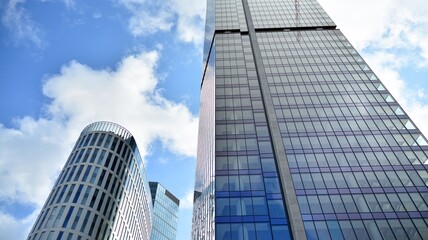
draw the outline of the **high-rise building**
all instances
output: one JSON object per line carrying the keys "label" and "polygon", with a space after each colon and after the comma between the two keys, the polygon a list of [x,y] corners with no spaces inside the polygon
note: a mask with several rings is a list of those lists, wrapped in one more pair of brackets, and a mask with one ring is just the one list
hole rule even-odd
{"label": "high-rise building", "polygon": [[129,131],[119,125],[109,122],[96,122],[89,125],[83,130],[54,186],[29,235],[28,240],[62,239],[67,240],[94,239],[150,239],[152,220],[152,206],[149,186],[141,158],[134,138]]}
{"label": "high-rise building", "polygon": [[426,239],[428,235],[428,164],[428,145],[426,139],[334,23],[315,0],[208,0],[207,9],[197,162],[192,239]]}
{"label": "high-rise building", "polygon": [[151,192],[153,207],[153,222],[151,236],[151,240],[175,240],[176,238],[179,208],[179,199],[174,196],[174,195],[158,182],[149,182]]}

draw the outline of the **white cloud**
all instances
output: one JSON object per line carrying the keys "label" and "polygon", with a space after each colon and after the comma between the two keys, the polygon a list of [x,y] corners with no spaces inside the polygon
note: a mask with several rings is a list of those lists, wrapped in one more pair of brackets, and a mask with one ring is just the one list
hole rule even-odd
{"label": "white cloud", "polygon": [[141,36],[155,33],[161,31],[170,31],[175,25],[176,34],[181,41],[192,43],[197,45],[201,45],[204,34],[205,4],[205,1],[193,0],[167,0],[163,1],[145,0],[119,0],[119,2],[129,10],[132,15],[130,18],[128,27],[131,33],[135,36]]}
{"label": "white cloud", "polygon": [[169,1],[142,0],[119,0],[119,3],[126,7],[130,11],[131,15],[129,20],[128,27],[132,35],[137,36],[141,36],[155,33],[159,31],[168,31],[172,28],[173,24],[173,12],[169,5]]}
{"label": "white cloud", "polygon": [[[94,70],[87,66],[74,62],[62,67],[60,75],[50,77],[43,88],[44,94],[53,99],[52,103],[48,107],[49,113],[55,116],[66,118],[70,124],[94,121],[101,118],[124,124],[131,132],[139,133],[139,143],[144,151],[147,145],[156,138],[160,139],[171,151],[189,156],[194,156],[196,151],[196,134],[197,120],[184,104],[172,102],[164,98],[155,87],[158,81],[155,70],[159,52],[153,51],[143,53],[123,59],[116,70]],[[143,156],[147,153],[142,152]]]}
{"label": "white cloud", "polygon": [[428,106],[425,102],[421,101],[424,91],[424,89],[414,89],[409,86],[399,73],[399,70],[397,66],[401,66],[394,60],[394,56],[390,54],[380,53],[369,55],[366,60],[373,70],[380,78],[395,99],[403,108],[417,126],[424,134],[426,136],[428,136],[428,126],[426,123],[426,119],[428,119]]}
{"label": "white cloud", "polygon": [[[25,218],[20,220],[15,219],[14,217],[2,212],[0,212],[0,236],[4,239],[25,239],[28,231],[29,233],[31,226],[31,225],[35,220],[37,216],[36,214],[32,214]],[[23,226],[27,226],[27,229],[23,229]]]}
{"label": "white cloud", "polygon": [[194,0],[176,0],[172,2],[178,15],[177,26],[177,30],[179,37],[182,41],[188,42],[192,42],[196,44],[201,44],[203,40],[204,36],[204,23],[205,15],[206,1]]}
{"label": "white cloud", "polygon": [[67,8],[71,9],[75,7],[76,5],[76,4],[75,0],[61,0],[66,6]]}
{"label": "white cloud", "polygon": [[193,207],[193,199],[194,191],[192,190],[188,190],[185,195],[180,199],[180,208],[183,209],[192,209]]}
{"label": "white cloud", "polygon": [[422,103],[418,101],[414,101],[412,102],[406,107],[408,108],[404,108],[407,112],[418,128],[421,130],[425,137],[427,137],[428,135],[428,124],[427,126],[426,121],[428,118],[428,105],[426,104],[422,104]]}
{"label": "white cloud", "polygon": [[368,64],[372,69],[373,71],[379,75],[382,81],[386,86],[387,88],[396,99],[404,100],[403,90],[405,86],[405,82],[401,78],[398,71],[396,70],[401,64],[394,54],[383,52],[377,52],[372,54],[367,55],[366,60]]}
{"label": "white cloud", "polygon": [[427,41],[428,35],[428,15],[425,14],[428,10],[428,5],[425,0],[415,0],[411,1],[399,0],[387,0],[369,1],[371,0],[347,1],[319,0],[322,5],[339,27],[356,47],[360,50],[373,45],[377,47],[386,49],[391,48],[402,48],[410,50],[418,50],[418,54],[426,61],[428,60],[428,45]]}
{"label": "white cloud", "polygon": [[426,97],[426,93],[424,89],[418,89],[418,97],[421,98],[425,98]]}
{"label": "white cloud", "polygon": [[103,17],[104,16],[100,13],[98,12],[94,12],[96,13],[93,13],[92,17],[95,19],[99,19]]}
{"label": "white cloud", "polygon": [[12,37],[12,40],[15,45],[27,44],[29,42],[35,45],[40,48],[44,47],[44,42],[42,38],[42,33],[40,29],[32,19],[28,12],[24,8],[22,5],[25,3],[25,0],[9,0],[6,4],[1,20],[3,25],[9,30]]}
{"label": "white cloud", "polygon": [[26,117],[15,121],[18,129],[9,129],[0,125],[0,167],[1,171],[0,178],[0,199],[4,199],[24,203],[34,203],[40,205],[46,198],[47,194],[52,183],[52,178],[56,177],[57,173],[66,159],[67,155],[66,151],[69,151],[71,145],[67,138],[68,131],[63,134],[57,134],[63,132],[64,126],[60,122],[44,119],[37,120]]}
{"label": "white cloud", "polygon": [[168,163],[169,163],[169,159],[164,157],[161,157],[156,160],[160,163],[160,164],[165,165]]}
{"label": "white cloud", "polygon": [[54,1],[62,2],[66,7],[66,8],[70,9],[74,9],[76,5],[76,1],[74,0],[40,0],[38,1],[45,2],[56,2]]}
{"label": "white cloud", "polygon": [[137,36],[151,34],[155,33],[159,31],[168,31],[172,28],[173,24],[171,20],[172,16],[169,13],[161,11],[157,13],[153,14],[147,11],[142,10],[140,11],[136,11],[130,19],[129,22],[129,28],[133,36]]}
{"label": "white cloud", "polygon": [[350,41],[359,51],[392,94],[424,134],[428,137],[428,126],[424,123],[428,116],[428,106],[418,94],[425,92],[428,88],[428,81],[413,81],[417,86],[409,85],[410,78],[401,71],[405,68],[415,71],[428,71],[428,14],[428,5],[425,0],[414,0],[410,1],[400,0],[381,0],[373,1],[369,0],[347,1],[319,0],[320,3],[329,14]]}
{"label": "white cloud", "polygon": [[[80,132],[88,123],[99,120],[107,120],[119,123],[131,131],[136,139],[142,158],[147,155],[150,143],[157,139],[163,143],[163,147],[176,154],[193,157],[196,155],[197,127],[198,120],[183,103],[176,103],[164,98],[156,87],[158,80],[156,73],[156,66],[159,56],[158,51],[151,51],[129,56],[123,59],[115,69],[106,69],[96,70],[74,61],[63,66],[59,74],[47,77],[43,89],[44,94],[53,100],[45,108],[45,116],[37,119],[29,117],[15,119],[15,128],[7,128],[0,124],[0,194],[0,198],[9,201],[34,204],[39,208],[45,201],[53,184]],[[6,236],[5,229],[0,228],[0,236]],[[17,220],[12,221],[7,220],[13,224],[25,224]]]}

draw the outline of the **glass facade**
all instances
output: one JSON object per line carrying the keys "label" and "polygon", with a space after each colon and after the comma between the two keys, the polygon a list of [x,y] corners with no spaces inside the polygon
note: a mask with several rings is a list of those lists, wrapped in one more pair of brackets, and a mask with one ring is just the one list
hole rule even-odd
{"label": "glass facade", "polygon": [[134,138],[126,129],[116,124],[108,122],[96,122],[87,126],[82,132],[35,223],[27,239],[31,240],[58,239],[77,240],[84,239],[149,239],[151,234],[152,216],[152,206],[149,186],[140,155]]}
{"label": "glass facade", "polygon": [[316,1],[282,0],[208,0],[201,100],[199,135],[192,235],[192,239],[426,239],[428,235],[428,142],[393,97]]}
{"label": "glass facade", "polygon": [[149,182],[151,192],[153,207],[153,222],[151,236],[151,240],[172,240],[176,239],[177,225],[178,221],[179,205],[179,200],[169,191],[157,182]]}

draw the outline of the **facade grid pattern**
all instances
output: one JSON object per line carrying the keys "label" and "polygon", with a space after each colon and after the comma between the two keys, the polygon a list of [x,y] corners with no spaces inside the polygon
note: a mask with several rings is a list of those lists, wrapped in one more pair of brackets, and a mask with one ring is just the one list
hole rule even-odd
{"label": "facade grid pattern", "polygon": [[248,0],[248,4],[250,9],[253,22],[256,29],[284,28],[300,27],[335,26],[334,22],[330,18],[318,3],[314,0],[299,1],[297,6],[295,0]]}
{"label": "facade grid pattern", "polygon": [[97,122],[89,125],[82,132],[53,189],[39,215],[28,237],[29,240],[56,239],[131,239],[149,239],[152,221],[151,216],[152,208],[150,194],[147,180],[135,142],[131,134],[121,126],[108,122]]}
{"label": "facade grid pattern", "polygon": [[178,222],[179,204],[179,200],[166,189],[158,182],[149,182],[151,192],[153,207],[153,223],[152,227],[151,240],[172,240],[176,239],[177,226]]}
{"label": "facade grid pattern", "polygon": [[216,237],[223,239],[251,239],[255,238],[266,239],[288,234],[288,223],[282,198],[281,189],[276,168],[266,120],[256,73],[252,50],[250,44],[249,37],[238,34],[225,34],[216,37],[216,137],[215,145],[216,149],[215,183],[216,197]]}
{"label": "facade grid pattern", "polygon": [[258,33],[262,54],[267,60],[264,64],[283,140],[307,235],[309,239],[342,238],[350,239],[365,238],[422,239],[427,233],[426,223],[428,194],[427,189],[427,172],[425,167],[427,143],[419,131],[362,59],[338,30],[327,31],[306,31],[297,36],[297,32]]}
{"label": "facade grid pattern", "polygon": [[316,1],[272,0],[208,0],[204,55],[204,72],[201,88],[201,107],[192,239],[426,239],[428,232],[428,144],[426,139],[378,78]]}

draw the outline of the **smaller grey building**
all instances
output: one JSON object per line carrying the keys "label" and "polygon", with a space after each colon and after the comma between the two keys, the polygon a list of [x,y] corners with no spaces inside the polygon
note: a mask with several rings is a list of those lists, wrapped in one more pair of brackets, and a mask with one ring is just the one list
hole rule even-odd
{"label": "smaller grey building", "polygon": [[83,130],[72,151],[29,235],[27,240],[85,240],[94,239],[101,240],[140,239],[144,240],[150,238],[152,221],[152,207],[149,187],[142,160],[134,138],[129,131],[117,124],[109,122],[96,122],[89,125]]}
{"label": "smaller grey building", "polygon": [[151,236],[151,240],[163,240],[167,239],[172,240],[176,238],[177,227],[179,207],[179,200],[170,192],[158,182],[149,182],[151,192],[153,207],[153,222]]}

